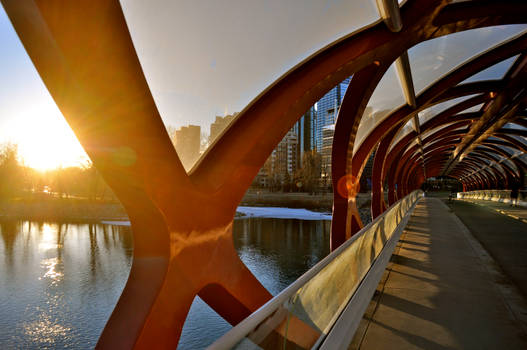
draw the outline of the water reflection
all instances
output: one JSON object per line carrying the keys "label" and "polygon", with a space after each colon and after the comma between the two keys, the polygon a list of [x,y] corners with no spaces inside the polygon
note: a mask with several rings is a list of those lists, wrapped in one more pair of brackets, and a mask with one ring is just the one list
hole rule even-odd
{"label": "water reflection", "polygon": [[[241,259],[264,286],[274,295],[290,284],[329,253],[329,243],[330,221],[309,221],[290,219],[248,218],[235,220],[233,231],[235,246]],[[178,349],[202,349],[209,345],[232,327],[203,302],[200,298],[196,297],[184,326]]]}
{"label": "water reflection", "polygon": [[330,221],[309,221],[290,219],[249,218],[235,221],[234,228],[234,243],[240,257],[248,267],[257,277],[260,281],[274,296],[329,253],[329,239]]}
{"label": "water reflection", "polygon": [[0,348],[93,348],[101,331],[115,304],[127,279],[132,257],[132,238],[129,228],[99,225],[17,221],[0,222],[0,282]]}
{"label": "water reflection", "polygon": [[[0,324],[0,349],[24,348],[81,349],[93,348],[106,322],[118,299],[128,276],[132,258],[132,236],[129,228],[121,226],[18,221],[0,222]],[[269,219],[249,218],[234,221],[234,243],[241,258],[248,267],[271,293],[276,294],[292,282],[326,255],[329,251],[329,221],[308,221],[285,219]],[[230,326],[201,300],[196,298],[184,328],[180,343],[181,349],[195,349],[204,348],[228,330]]]}

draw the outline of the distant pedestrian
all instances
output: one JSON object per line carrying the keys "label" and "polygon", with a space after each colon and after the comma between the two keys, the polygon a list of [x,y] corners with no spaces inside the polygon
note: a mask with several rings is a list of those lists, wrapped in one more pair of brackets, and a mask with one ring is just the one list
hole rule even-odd
{"label": "distant pedestrian", "polygon": [[510,206],[518,206],[519,187],[519,183],[517,181],[513,181],[511,188],[511,192],[510,196],[511,198],[511,202]]}

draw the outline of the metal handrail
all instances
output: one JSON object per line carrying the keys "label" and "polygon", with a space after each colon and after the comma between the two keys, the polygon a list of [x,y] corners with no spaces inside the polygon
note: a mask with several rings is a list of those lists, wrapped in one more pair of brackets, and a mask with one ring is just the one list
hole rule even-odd
{"label": "metal handrail", "polygon": [[246,337],[251,332],[283,305],[308,282],[317,275],[358,239],[362,236],[381,220],[395,207],[410,196],[415,195],[417,202],[418,194],[414,192],[390,206],[385,212],[363,228],[356,234],[306,272],[290,285],[229,331],[217,340],[206,349],[212,350],[232,348]]}

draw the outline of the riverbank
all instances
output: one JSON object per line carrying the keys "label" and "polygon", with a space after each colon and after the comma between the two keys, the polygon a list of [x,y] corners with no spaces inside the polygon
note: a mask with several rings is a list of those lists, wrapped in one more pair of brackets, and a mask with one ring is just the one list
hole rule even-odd
{"label": "riverbank", "polygon": [[[266,207],[276,207],[299,208],[325,212],[331,212],[333,203],[333,193],[324,193],[313,195],[306,193],[287,193],[275,192],[253,191],[248,191],[243,198],[239,206]],[[371,200],[371,193],[359,193],[357,196],[357,203],[359,208],[369,207]]]}
{"label": "riverbank", "polygon": [[80,222],[97,222],[105,220],[116,220],[114,221],[128,220],[128,216],[120,203],[116,202],[110,202],[90,201],[85,199],[59,198],[40,198],[32,200],[14,200],[0,203],[0,219],[14,219],[38,221]]}
{"label": "riverbank", "polygon": [[[128,221],[127,213],[119,202],[91,201],[86,199],[72,198],[41,197],[37,198],[13,200],[0,203],[0,219],[14,219],[40,221],[83,222],[111,222]],[[332,194],[322,194],[312,195],[305,193],[266,193],[248,192],[240,203],[240,207],[275,208],[274,212],[281,209],[285,211],[292,209],[305,209],[316,212],[328,214],[324,219],[330,219],[333,201]],[[370,194],[359,194],[358,199],[359,210],[364,223],[368,222],[370,199]],[[251,216],[259,216],[252,214],[248,215],[244,210],[238,210],[236,217]]]}
{"label": "riverbank", "polygon": [[[333,204],[333,193],[324,193],[313,195],[306,193],[286,193],[274,192],[252,191],[247,191],[239,206],[256,207],[268,207],[287,208],[292,208],[307,209],[313,211],[325,213],[331,213]],[[371,197],[371,193],[359,193],[357,196],[357,204],[361,220],[365,225],[371,221],[371,210],[370,212]],[[240,214],[237,211],[237,216]]]}

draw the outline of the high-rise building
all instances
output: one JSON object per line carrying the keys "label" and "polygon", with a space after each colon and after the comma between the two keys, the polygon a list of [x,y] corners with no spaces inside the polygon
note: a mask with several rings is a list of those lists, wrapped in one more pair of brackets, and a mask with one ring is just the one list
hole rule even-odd
{"label": "high-rise building", "polygon": [[322,145],[320,151],[322,160],[321,164],[323,181],[324,179],[329,183],[331,179],[331,167],[332,147],[335,128],[335,124],[325,126],[322,130]]}
{"label": "high-rise building", "polygon": [[227,115],[223,117],[217,115],[215,121],[210,125],[209,146],[221,133],[234,119],[238,113],[236,112],[231,115]]}
{"label": "high-rise building", "polygon": [[[316,149],[321,155],[322,176],[330,184],[331,172],[331,159],[333,139],[336,117],[346,90],[350,81],[349,77],[332,89],[321,99],[305,113],[285,136],[272,153],[268,160],[267,165],[261,169],[257,177],[257,183],[261,185],[268,183],[270,178],[278,176],[283,180],[286,173],[290,176],[294,175],[297,169],[302,168],[302,161],[304,153]],[[221,117],[217,117],[217,121],[221,121]],[[211,137],[213,133],[211,125]]]}
{"label": "high-rise building", "polygon": [[366,163],[360,178],[360,187],[359,191],[362,192],[367,192],[371,190],[372,186],[372,174],[374,159],[376,151],[375,149],[370,155]]}
{"label": "high-rise building", "polygon": [[338,111],[342,102],[345,92],[350,82],[350,78],[347,78],[332,89],[316,103],[316,116],[314,128],[314,143],[313,147],[317,149],[320,153],[323,141],[323,131],[326,126],[335,124]]}
{"label": "high-rise building", "polygon": [[275,171],[279,173],[282,177],[286,174],[293,175],[298,168],[299,163],[297,154],[298,146],[298,141],[297,134],[291,129],[284,137],[275,149],[272,154],[273,164]]}
{"label": "high-rise building", "polygon": [[297,134],[298,144],[298,149],[297,153],[300,166],[302,161],[304,152],[308,152],[312,150],[314,146],[314,136],[315,136],[313,127],[315,123],[316,113],[314,106],[312,106],[299,120],[293,127],[293,131]]}
{"label": "high-rise building", "polygon": [[254,181],[260,186],[275,186],[280,187],[285,184],[285,181],[288,177],[290,182],[299,167],[298,150],[299,146],[297,134],[292,128],[288,132],[272,152],[265,164],[260,170]]}
{"label": "high-rise building", "polygon": [[200,126],[192,125],[184,126],[179,129],[175,131],[175,147],[179,157],[183,165],[187,171],[192,167],[200,155],[200,134],[201,130]]}

